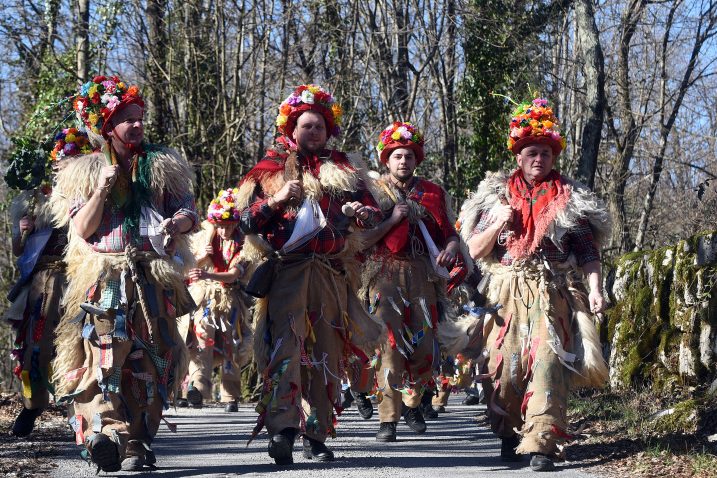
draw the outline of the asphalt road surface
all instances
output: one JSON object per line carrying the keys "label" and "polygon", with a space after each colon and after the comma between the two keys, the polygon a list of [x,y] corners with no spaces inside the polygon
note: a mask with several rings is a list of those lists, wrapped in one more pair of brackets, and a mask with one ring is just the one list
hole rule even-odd
{"label": "asphalt road surface", "polygon": [[[114,474],[101,472],[99,476],[213,477],[236,476],[252,476],[331,478],[350,477],[393,478],[526,477],[535,475],[528,466],[528,457],[521,463],[503,463],[499,457],[500,442],[482,422],[485,406],[461,406],[461,396],[452,397],[446,412],[436,420],[428,421],[428,431],[422,435],[415,434],[402,421],[398,427],[398,441],[394,443],[378,443],[374,437],[379,425],[377,413],[369,420],[362,420],[355,408],[345,411],[340,418],[337,439],[326,441],[337,457],[333,463],[315,463],[302,457],[300,437],[294,452],[294,465],[289,468],[278,468],[267,454],[268,439],[265,431],[247,447],[247,441],[257,418],[252,405],[240,405],[238,413],[227,413],[220,407],[208,406],[202,409],[172,409],[167,411],[165,417],[178,428],[174,434],[163,423],[153,446],[157,457],[157,469],[145,472],[121,472]],[[62,477],[95,477],[95,467],[90,467],[78,457],[80,448],[68,443],[63,451],[51,476]],[[579,463],[559,463],[557,471],[540,473],[540,477],[588,478],[596,476],[581,471]]]}

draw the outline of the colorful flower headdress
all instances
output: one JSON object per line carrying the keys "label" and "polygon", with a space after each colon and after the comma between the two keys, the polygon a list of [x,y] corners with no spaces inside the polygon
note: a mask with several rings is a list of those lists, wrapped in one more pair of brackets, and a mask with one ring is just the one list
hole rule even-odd
{"label": "colorful flower headdress", "polygon": [[413,150],[418,164],[423,161],[424,157],[423,147],[425,142],[423,135],[415,125],[409,122],[404,122],[396,121],[380,133],[378,142],[376,149],[379,153],[381,162],[386,163],[392,150],[399,148],[405,148]]}
{"label": "colorful flower headdress", "polygon": [[228,188],[228,189],[221,191],[217,197],[210,202],[207,213],[207,218],[209,222],[214,223],[225,221],[230,221],[234,222],[239,221],[241,210],[236,203],[237,196],[239,192],[238,188]]}
{"label": "colorful flower headdress", "polygon": [[303,112],[311,110],[316,111],[322,115],[326,121],[327,133],[328,136],[338,136],[340,133],[340,126],[343,110],[330,93],[317,85],[310,84],[297,87],[292,94],[287,97],[281,104],[279,108],[279,113],[276,119],[276,125],[280,133],[290,137],[294,130],[298,118]]}
{"label": "colorful flower headdress", "polygon": [[138,87],[134,85],[129,87],[116,76],[107,77],[99,75],[81,86],[79,94],[73,98],[73,107],[81,120],[91,131],[97,134],[103,134],[108,133],[106,129],[113,114],[129,104],[136,104],[143,108],[144,103]]}
{"label": "colorful flower headdress", "polygon": [[58,161],[64,159],[65,157],[83,154],[88,154],[92,152],[92,148],[88,136],[85,132],[80,131],[76,128],[73,127],[64,129],[55,136],[55,145],[50,154],[51,161]]}
{"label": "colorful flower headdress", "polygon": [[560,134],[558,121],[545,98],[536,98],[531,103],[523,102],[514,110],[510,124],[507,146],[513,153],[518,154],[523,147],[527,144],[536,142],[550,144],[556,157],[564,149],[566,141]]}

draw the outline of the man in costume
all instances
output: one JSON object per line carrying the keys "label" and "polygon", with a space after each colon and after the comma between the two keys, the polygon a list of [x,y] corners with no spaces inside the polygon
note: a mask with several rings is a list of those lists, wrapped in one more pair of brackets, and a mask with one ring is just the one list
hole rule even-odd
{"label": "man in costume", "polygon": [[237,401],[241,398],[240,375],[241,368],[251,357],[251,330],[240,281],[243,277],[247,267],[239,259],[245,237],[237,227],[241,212],[236,206],[238,188],[231,188],[221,192],[209,205],[206,221],[202,222],[200,231],[192,236],[192,250],[197,261],[197,267],[190,270],[188,274],[191,281],[189,289],[199,308],[191,314],[183,317],[190,357],[187,396],[187,400],[193,407],[200,407],[203,401],[212,399],[212,372],[215,366],[220,366],[220,401],[226,404],[226,412],[238,412]]}
{"label": "man in costume", "polygon": [[[414,175],[415,168],[424,160],[423,134],[411,123],[395,122],[381,133],[377,148],[381,162],[387,166],[390,173],[376,181],[378,203],[388,218],[371,233],[376,246],[368,257],[364,275],[364,287],[368,296],[370,312],[376,314],[387,326],[388,339],[381,346],[376,372],[382,399],[379,405],[380,428],[376,436],[377,441],[395,441],[397,423],[402,414],[402,401],[407,408],[403,415],[407,424],[418,433],[425,433],[426,427],[420,405],[424,392],[434,389],[433,372],[437,370],[441,357],[437,332],[447,290],[459,285],[467,272],[447,195],[440,186]],[[426,407],[431,408],[429,399]]]}
{"label": "man in costume", "polygon": [[[10,320],[17,331],[13,355],[19,362],[14,372],[22,383],[23,408],[13,424],[12,433],[20,438],[32,433],[36,419],[49,404],[49,395],[53,390],[51,383],[51,360],[54,354],[53,339],[60,316],[60,305],[65,281],[63,255],[67,240],[66,222],[60,225],[54,224],[50,201],[51,185],[46,183],[35,189],[22,191],[13,201],[10,210],[13,225],[12,236],[13,254],[19,257],[18,264],[21,275],[11,294],[12,304],[5,316]],[[55,147],[49,156],[54,169],[71,156],[92,152],[87,135],[80,132],[75,128],[67,128],[57,133]]]}
{"label": "man in costume", "polygon": [[102,145],[103,153],[81,156],[69,163],[58,175],[53,200],[60,216],[69,215],[69,243],[66,255],[68,287],[65,312],[58,327],[54,373],[59,401],[72,404],[70,420],[78,445],[84,445],[83,456],[105,471],[136,470],[155,462],[150,446],[159,426],[163,408],[167,408],[170,389],[183,374],[186,348],[177,330],[177,317],[193,310],[194,304],[186,288],[182,272],[172,258],[176,253],[187,265],[194,261],[182,235],[196,228],[198,222],[192,191],[192,171],[188,163],[173,150],[144,142],[143,101],[137,86],[128,86],[117,77],[97,76],[82,86],[72,105],[93,140]]}
{"label": "man in costume", "polygon": [[[262,160],[248,174],[241,184],[238,203],[246,205],[241,214],[240,226],[247,236],[242,254],[250,260],[267,260],[257,268],[246,290],[262,298],[255,305],[255,358],[264,381],[261,401],[257,406],[259,417],[254,436],[266,425],[270,435],[269,454],[279,466],[293,463],[292,450],[297,431],[303,434],[303,456],[320,461],[333,461],[334,455],[324,444],[326,437],[335,433],[336,416],[341,410],[341,380],[347,375],[355,385],[365,378],[368,359],[360,347],[369,350],[380,341],[382,325],[367,315],[355,294],[355,249],[351,242],[351,228],[372,227],[382,216],[366,186],[365,167],[338,151],[325,148],[328,138],[338,135],[341,109],[330,94],[316,85],[300,85],[280,106],[277,124],[280,135]],[[252,290],[255,283],[267,283],[267,271],[275,273],[269,287],[263,291]]]}
{"label": "man in costume", "polygon": [[[472,256],[479,260],[483,270],[491,275],[487,297],[489,304],[503,306],[498,311],[485,315],[483,357],[489,357],[482,369],[483,386],[489,399],[488,411],[492,429],[502,440],[501,456],[506,460],[518,460],[520,454],[531,454],[531,468],[536,471],[550,470],[570,436],[566,417],[568,394],[571,387],[604,385],[607,373],[593,319],[604,307],[601,285],[599,243],[609,230],[609,217],[590,190],[555,171],[554,164],[565,143],[559,132],[557,120],[545,99],[538,98],[517,107],[510,122],[508,146],[516,158],[518,167],[510,174],[489,174],[462,208],[460,223]],[[587,276],[590,289],[588,294],[582,281],[583,274]]]}

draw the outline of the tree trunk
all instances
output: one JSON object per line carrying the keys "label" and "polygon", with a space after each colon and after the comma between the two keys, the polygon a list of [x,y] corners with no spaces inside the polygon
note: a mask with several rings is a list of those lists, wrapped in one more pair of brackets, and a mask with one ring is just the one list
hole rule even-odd
{"label": "tree trunk", "polygon": [[146,8],[146,14],[148,26],[148,47],[147,74],[148,84],[146,88],[146,95],[148,100],[147,113],[148,126],[154,140],[160,143],[166,142],[170,132],[170,115],[167,95],[168,89],[166,75],[168,61],[167,56],[167,36],[164,18],[167,7],[167,0],[148,0]]}
{"label": "tree trunk", "polygon": [[76,62],[76,74],[78,82],[82,84],[88,81],[89,71],[89,16],[90,0],[77,0],[77,20],[75,26]]}
{"label": "tree trunk", "polygon": [[577,168],[577,179],[593,189],[605,109],[604,70],[604,58],[595,21],[592,0],[578,0],[575,4],[575,12],[577,25],[578,43],[583,59],[583,71],[585,79],[585,89],[587,98],[587,106],[590,113],[582,127],[580,156]]}

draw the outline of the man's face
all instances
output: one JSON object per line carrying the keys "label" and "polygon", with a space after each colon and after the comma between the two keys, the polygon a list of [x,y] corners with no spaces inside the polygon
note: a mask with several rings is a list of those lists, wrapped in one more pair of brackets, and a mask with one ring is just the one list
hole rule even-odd
{"label": "man's face", "polygon": [[111,119],[112,127],[110,134],[112,138],[120,141],[124,144],[128,144],[134,146],[140,146],[144,138],[143,123],[143,109],[134,103],[125,107],[115,114]]}
{"label": "man's face", "polygon": [[388,158],[387,165],[392,176],[402,182],[406,181],[412,177],[416,167],[416,158],[414,153],[411,149],[405,148],[397,148],[391,152]]}
{"label": "man's face", "polygon": [[523,148],[516,156],[518,164],[522,171],[524,177],[528,182],[532,183],[537,181],[541,181],[549,174],[553,167],[554,163],[554,158],[553,151],[549,144],[534,143]]}
{"label": "man's face", "polygon": [[328,138],[326,127],[326,123],[322,115],[313,111],[307,111],[299,116],[296,126],[292,134],[292,138],[298,145],[300,150],[307,153],[314,154],[318,153],[323,150],[326,145]]}

